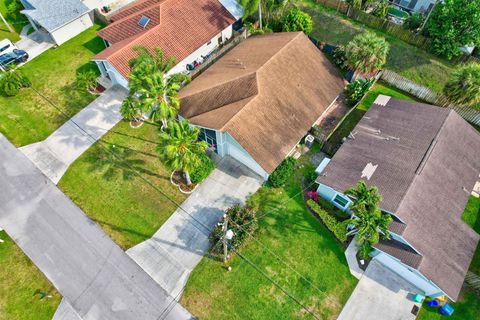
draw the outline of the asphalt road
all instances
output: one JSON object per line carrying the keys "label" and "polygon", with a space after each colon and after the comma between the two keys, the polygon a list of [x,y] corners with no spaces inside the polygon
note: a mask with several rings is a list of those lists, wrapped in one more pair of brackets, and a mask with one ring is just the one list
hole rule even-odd
{"label": "asphalt road", "polygon": [[169,319],[176,320],[193,319],[190,314],[170,296],[93,222],[19,151],[0,134],[0,225],[34,263],[47,277],[83,320]]}

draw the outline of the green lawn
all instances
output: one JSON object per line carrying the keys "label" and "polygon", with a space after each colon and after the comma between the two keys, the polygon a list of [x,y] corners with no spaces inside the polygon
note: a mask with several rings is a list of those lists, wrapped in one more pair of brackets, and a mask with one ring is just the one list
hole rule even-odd
{"label": "green lawn", "polygon": [[321,6],[317,4],[312,0],[295,0],[300,7],[311,15],[314,21],[314,26],[311,35],[321,41],[333,44],[341,45],[345,45],[357,34],[367,30],[374,31],[387,39],[391,46],[386,67],[415,82],[425,86],[440,93],[454,67],[452,63],[437,57],[381,31],[374,30],[352,20],[347,18],[333,10]]}
{"label": "green lawn", "polygon": [[[50,49],[21,68],[22,72],[32,81],[34,87],[47,97],[70,117],[94,100],[95,96],[75,87],[76,72],[89,69],[97,70],[96,65],[89,60],[104,48],[103,41],[95,34],[102,26],[96,25],[55,49]],[[22,90],[16,97],[8,97],[0,96],[0,131],[15,145],[20,146],[43,140],[68,119],[30,88]]]}
{"label": "green lawn", "polygon": [[[259,229],[255,236],[258,241],[252,240],[241,250],[241,254],[259,267],[261,271],[277,282],[322,319],[335,319],[355,287],[357,280],[350,274],[345,260],[344,249],[322,225],[306,210],[301,192],[300,181],[301,172],[297,169],[297,173],[290,181],[286,187],[279,189],[261,188],[249,201],[258,211],[260,217],[266,214],[260,221]],[[181,301],[186,308],[201,319],[313,319],[309,314],[238,255],[231,260],[232,272],[226,272],[221,263],[206,256],[192,273]]]}
{"label": "green lawn", "polygon": [[[52,285],[20,249],[6,234],[3,230],[0,236],[5,242],[0,244],[0,320],[46,320],[51,319],[61,299],[61,297]],[[47,293],[53,297],[40,299],[40,293],[49,292]]]}
{"label": "green lawn", "polygon": [[[480,295],[467,287],[461,292],[460,297],[457,303],[452,304],[455,310],[452,319],[471,320],[476,320],[480,314]],[[480,199],[471,196],[468,202],[462,217],[462,219],[474,229],[478,233],[480,233]],[[438,320],[445,318],[439,314],[436,309],[423,306],[417,319],[418,320]],[[470,267],[470,271],[480,275],[480,246],[478,246],[474,257]]]}
{"label": "green lawn", "polygon": [[27,18],[24,15],[20,14],[15,18],[11,17],[7,15],[7,6],[12,2],[16,0],[0,0],[0,11],[6,19],[10,26],[14,29],[14,33],[10,32],[4,23],[0,20],[0,40],[7,38],[14,42],[18,41],[20,39],[19,35],[23,27],[29,23]]}
{"label": "green lawn", "polygon": [[[102,138],[102,142],[96,144],[84,153],[69,169],[59,183],[59,187],[78,205],[83,209],[88,216],[98,223],[109,236],[125,250],[151,237],[175,210],[175,206],[157,191],[135,176],[130,168],[140,171],[144,177],[177,201],[181,202],[187,197],[178,191],[170,182],[170,172],[159,161],[155,150],[158,131],[158,127],[147,124],[138,129],[132,129],[127,122],[120,122]],[[118,160],[110,156],[105,150],[106,146],[116,153]]]}
{"label": "green lawn", "polygon": [[343,121],[330,137],[328,141],[334,145],[340,144],[343,138],[347,136],[353,129],[363,116],[368,110],[375,100],[380,94],[387,95],[399,99],[414,101],[415,99],[407,94],[394,88],[389,86],[382,82],[377,82],[374,87],[370,90],[360,103]]}

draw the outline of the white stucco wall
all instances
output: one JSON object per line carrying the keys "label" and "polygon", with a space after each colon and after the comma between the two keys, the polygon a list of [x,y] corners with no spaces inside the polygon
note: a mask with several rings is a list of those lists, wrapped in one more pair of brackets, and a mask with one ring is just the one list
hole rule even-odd
{"label": "white stucco wall", "polygon": [[445,293],[433,283],[420,273],[419,271],[404,264],[399,260],[386,253],[376,250],[379,253],[373,258],[377,261],[381,263],[388,268],[398,274],[407,281],[411,283],[424,292],[426,296],[437,297]]}
{"label": "white stucco wall", "polygon": [[[96,63],[100,71],[103,76],[109,76],[113,84],[118,84],[122,86],[127,89],[128,89],[128,82],[111,64],[106,60],[94,60]],[[102,62],[105,69],[101,66]]]}
{"label": "white stucco wall", "polygon": [[93,21],[89,13],[84,14],[84,15],[69,23],[50,33],[57,45],[60,45],[84,31],[92,26],[93,26]]}

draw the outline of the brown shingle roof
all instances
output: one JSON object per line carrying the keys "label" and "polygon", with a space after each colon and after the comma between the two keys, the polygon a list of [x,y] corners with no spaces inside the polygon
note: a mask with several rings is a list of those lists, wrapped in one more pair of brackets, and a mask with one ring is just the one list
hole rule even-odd
{"label": "brown shingle roof", "polygon": [[389,240],[380,240],[374,247],[391,255],[399,259],[404,263],[414,268],[418,268],[422,260],[422,256],[410,247],[407,245],[395,240],[391,239]]}
{"label": "brown shingle roof", "polygon": [[252,37],[240,44],[223,57],[180,92],[181,103],[180,114],[195,124],[229,133],[237,140],[266,172],[271,173],[338,95],[343,90],[344,82],[336,69],[311,42],[303,33],[278,33]]}
{"label": "brown shingle roof", "polygon": [[397,215],[406,225],[402,235],[423,257],[418,269],[453,299],[457,298],[480,236],[461,220],[461,216],[475,182],[479,179],[480,167],[480,134],[452,110],[402,100],[390,99],[385,106],[374,104],[353,131],[355,139],[348,139],[342,146],[325,169],[325,176],[320,176],[317,181],[341,191],[355,184],[361,178],[363,170],[368,163],[377,166],[369,180],[364,177],[369,185],[377,186],[383,198],[381,207]]}
{"label": "brown shingle roof", "polygon": [[[107,60],[127,79],[130,70],[128,62],[138,54],[132,49],[137,45],[142,45],[150,49],[161,48],[166,57],[174,57],[178,63],[183,60],[226,28],[235,22],[235,18],[228,11],[218,0],[139,0],[112,16],[112,23],[100,31],[98,35],[109,42],[111,46],[99,53],[94,59]],[[142,16],[148,17],[150,21],[144,30],[138,23]]]}

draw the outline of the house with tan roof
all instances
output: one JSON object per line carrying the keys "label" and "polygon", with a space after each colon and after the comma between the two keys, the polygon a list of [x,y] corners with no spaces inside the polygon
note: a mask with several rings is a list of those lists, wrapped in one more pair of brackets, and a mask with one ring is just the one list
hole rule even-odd
{"label": "house with tan roof", "polygon": [[265,179],[294,149],[299,142],[342,92],[345,85],[341,76],[337,70],[302,32],[294,33],[278,33],[251,37],[239,44],[210,67],[202,74],[180,91],[179,96],[181,103],[179,114],[201,129],[201,139],[206,141],[217,154],[222,157],[228,155],[243,163]]}
{"label": "house with tan roof", "polygon": [[369,185],[378,187],[382,199],[380,206],[383,212],[392,215],[393,221],[389,227],[392,239],[379,242],[375,247],[372,257],[407,280],[430,297],[446,296],[455,301],[458,297],[478,243],[480,237],[472,228],[462,221],[461,217],[470,196],[480,181],[480,134],[453,110],[419,103],[393,99],[387,96],[380,95],[337,152],[323,169],[317,179],[319,194],[339,208],[347,211],[352,199],[342,193],[362,179]]}
{"label": "house with tan roof", "polygon": [[93,58],[103,76],[108,78],[115,84],[119,84],[126,88],[128,87],[129,61],[139,54],[133,50],[136,46],[143,46],[151,50],[161,48],[166,58],[173,57],[177,63],[168,73],[186,72],[186,66],[208,55],[220,45],[232,37],[233,33],[233,24],[241,18],[242,11],[235,0],[138,0],[110,16],[111,23],[97,34],[105,41],[106,49],[98,54]]}

